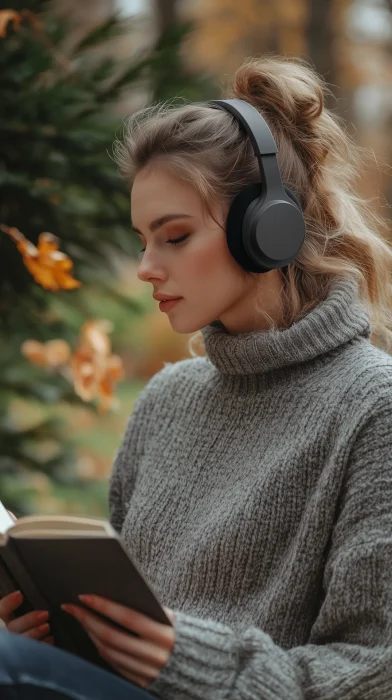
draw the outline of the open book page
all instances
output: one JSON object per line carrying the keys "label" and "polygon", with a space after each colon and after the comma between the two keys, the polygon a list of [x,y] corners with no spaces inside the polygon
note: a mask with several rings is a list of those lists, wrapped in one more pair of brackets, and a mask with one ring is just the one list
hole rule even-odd
{"label": "open book page", "polygon": [[40,528],[37,522],[37,526],[33,528],[20,527],[10,529],[8,533],[10,535],[14,538],[33,539],[42,538],[48,539],[77,538],[88,538],[116,536],[113,531],[108,532],[105,528],[93,529],[66,529],[62,528],[58,529],[45,528]]}
{"label": "open book page", "polygon": [[12,526],[13,526],[15,522],[11,516],[9,514],[4,506],[0,500],[0,533],[3,534]]}
{"label": "open book page", "polygon": [[109,523],[106,520],[85,518],[76,516],[26,516],[13,525],[8,534],[12,534],[13,537],[64,537],[99,536],[115,536],[115,532]]}
{"label": "open book page", "polygon": [[40,515],[26,516],[20,519],[15,522],[8,513],[5,507],[0,500],[0,533],[5,534],[10,534],[14,537],[77,537],[93,535],[108,536],[115,536],[115,532],[111,526],[107,521],[100,518],[78,516],[58,515]]}

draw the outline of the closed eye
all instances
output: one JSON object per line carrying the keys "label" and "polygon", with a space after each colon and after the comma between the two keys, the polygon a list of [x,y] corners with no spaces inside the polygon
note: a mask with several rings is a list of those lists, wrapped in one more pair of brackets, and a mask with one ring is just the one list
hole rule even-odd
{"label": "closed eye", "polygon": [[[188,233],[176,239],[169,239],[165,242],[172,244],[173,245],[178,245],[185,241],[189,236],[190,234]],[[139,252],[145,252],[145,248],[144,248]]]}

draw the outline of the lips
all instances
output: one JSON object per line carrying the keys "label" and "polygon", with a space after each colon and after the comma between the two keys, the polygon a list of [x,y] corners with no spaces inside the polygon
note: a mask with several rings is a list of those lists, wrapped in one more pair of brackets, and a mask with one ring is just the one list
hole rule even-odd
{"label": "lips", "polygon": [[153,294],[153,298],[158,301],[172,301],[180,299],[181,297],[164,296],[163,294]]}
{"label": "lips", "polygon": [[169,311],[183,298],[179,297],[181,298],[174,298],[166,301],[162,301],[159,303],[159,307],[160,311]]}

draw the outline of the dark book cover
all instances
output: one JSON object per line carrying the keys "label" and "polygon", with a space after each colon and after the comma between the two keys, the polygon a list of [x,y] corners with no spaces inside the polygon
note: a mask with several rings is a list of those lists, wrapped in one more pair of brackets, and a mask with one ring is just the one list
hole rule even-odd
{"label": "dark book cover", "polygon": [[[127,607],[133,608],[161,623],[171,625],[155,593],[141,572],[140,568],[130,558],[119,536],[113,529],[112,537],[105,534],[68,535],[59,531],[59,536],[45,536],[40,531],[39,536],[25,536],[21,533],[13,538],[11,530],[6,540],[0,546],[0,597],[18,589],[24,594],[24,604],[15,612],[18,616],[34,609],[44,609],[49,611],[49,622],[56,646],[76,654],[110,671],[115,672],[98,654],[92,642],[79,623],[73,617],[61,610],[61,603],[71,603],[83,606],[77,595],[85,593],[97,594]],[[121,629],[120,625],[108,620],[110,624]]]}

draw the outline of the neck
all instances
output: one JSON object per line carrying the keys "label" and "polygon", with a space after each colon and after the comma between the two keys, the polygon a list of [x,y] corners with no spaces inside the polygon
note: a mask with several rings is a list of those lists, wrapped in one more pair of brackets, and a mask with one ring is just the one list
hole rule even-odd
{"label": "neck", "polygon": [[337,277],[332,281],[326,298],[304,316],[288,328],[263,332],[254,331],[235,334],[229,332],[219,319],[202,329],[206,352],[209,359],[222,374],[241,375],[260,374],[273,369],[278,369],[310,360],[328,353],[354,339],[369,338],[371,330],[368,313],[359,296],[358,283],[352,277]]}
{"label": "neck", "polygon": [[[232,307],[223,313],[218,319],[222,324],[228,333],[234,335],[241,333],[247,333],[259,331],[265,331],[269,329],[271,320],[279,325],[282,315],[282,278],[280,270],[273,270],[258,277],[256,284],[252,283],[251,289]],[[260,306],[256,305],[260,299]]]}

